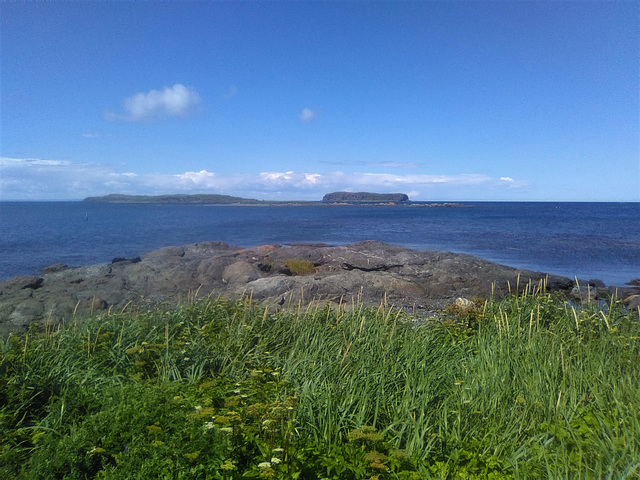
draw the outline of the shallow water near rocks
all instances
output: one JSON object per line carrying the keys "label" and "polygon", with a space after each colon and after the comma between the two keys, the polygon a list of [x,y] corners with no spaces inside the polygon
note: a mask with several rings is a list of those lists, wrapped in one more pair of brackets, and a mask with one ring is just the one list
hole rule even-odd
{"label": "shallow water near rocks", "polygon": [[155,204],[106,204],[75,202],[0,202],[0,280],[23,274],[36,274],[45,266],[60,262],[71,266],[109,262],[115,257],[137,256],[163,246],[220,240],[233,245],[250,246],[275,243],[320,242],[337,245],[372,239],[421,250],[440,250],[471,254],[511,266],[584,279],[600,278],[608,285],[623,285],[631,279],[640,277],[640,203],[515,203],[491,202],[465,203],[463,207],[377,206],[234,206]]}

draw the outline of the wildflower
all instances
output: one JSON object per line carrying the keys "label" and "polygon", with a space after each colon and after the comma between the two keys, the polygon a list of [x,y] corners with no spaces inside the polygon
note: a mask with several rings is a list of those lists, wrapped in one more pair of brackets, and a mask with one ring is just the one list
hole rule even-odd
{"label": "wildflower", "polygon": [[200,454],[201,452],[199,451],[198,451],[191,453],[187,453],[183,454],[183,455],[187,461],[188,461],[191,463],[195,462],[195,461]]}
{"label": "wildflower", "polygon": [[274,423],[275,425],[275,421],[270,419],[269,419],[262,421],[262,427],[266,429],[270,428]]}
{"label": "wildflower", "polygon": [[214,422],[207,422],[204,424],[204,428],[205,430],[209,430],[213,428],[214,428],[215,425]]}
{"label": "wildflower", "polygon": [[144,351],[144,347],[138,345],[125,350],[125,353],[128,355],[133,355]]}
{"label": "wildflower", "polygon": [[276,457],[272,457],[270,463],[276,465],[281,463],[281,461],[280,459]]}
{"label": "wildflower", "polygon": [[284,449],[282,448],[274,448],[273,451],[273,453],[278,454],[280,454],[284,452]]}
{"label": "wildflower", "polygon": [[237,469],[237,467],[229,460],[228,460],[220,466],[221,469],[225,471],[231,471]]}
{"label": "wildflower", "polygon": [[233,428],[229,427],[224,427],[219,429],[221,430],[219,431],[226,433],[231,433],[233,432]]}
{"label": "wildflower", "polygon": [[265,468],[260,472],[259,477],[259,478],[268,479],[274,478],[276,474],[274,470],[271,468]]}
{"label": "wildflower", "polygon": [[[374,450],[365,454],[364,459],[369,462],[371,462],[371,466],[375,468],[382,468],[380,467],[375,467],[374,464],[378,464],[382,465],[382,463],[387,457],[386,455]],[[386,466],[381,467],[386,469]]]}
{"label": "wildflower", "polygon": [[395,459],[403,461],[405,460],[409,460],[409,458],[410,458],[408,454],[401,450],[394,450],[391,455],[395,458]]}
{"label": "wildflower", "polygon": [[162,432],[162,428],[159,426],[155,425],[151,425],[147,427],[147,429],[150,434],[154,434],[154,435],[159,433]]}
{"label": "wildflower", "polygon": [[271,462],[262,462],[257,465],[259,469],[263,469],[270,468],[271,466]]}
{"label": "wildflower", "polygon": [[198,405],[199,406],[195,406],[195,410],[197,411],[201,411],[202,410],[202,406]]}

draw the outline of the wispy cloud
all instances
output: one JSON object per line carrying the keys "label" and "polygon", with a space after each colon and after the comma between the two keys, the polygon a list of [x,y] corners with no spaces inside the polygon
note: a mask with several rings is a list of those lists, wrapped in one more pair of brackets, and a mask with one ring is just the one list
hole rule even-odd
{"label": "wispy cloud", "polygon": [[279,199],[320,200],[325,193],[338,190],[355,191],[366,190],[382,192],[409,192],[412,199],[464,199],[483,198],[488,191],[510,191],[524,187],[526,183],[507,177],[492,177],[480,174],[440,175],[417,174],[405,175],[390,173],[346,173],[341,171],[323,172],[271,171],[243,174],[216,173],[204,169],[173,174],[156,174],[129,172],[118,172],[108,166],[97,164],[72,162],[67,160],[0,157],[0,200],[56,200],[75,199],[111,193],[139,194],[192,193],[221,193],[261,199]]}
{"label": "wispy cloud", "polygon": [[331,165],[354,166],[361,166],[382,168],[401,169],[414,169],[419,168],[422,164],[418,162],[385,161],[320,161],[319,163],[327,164]]}
{"label": "wispy cloud", "polygon": [[192,88],[188,88],[181,84],[176,84],[172,87],[166,87],[161,90],[154,90],[144,93],[138,93],[124,99],[123,104],[124,113],[120,114],[109,111],[105,113],[105,119],[112,121],[126,121],[137,122],[162,119],[173,117],[185,117],[193,113],[201,103],[201,99],[197,91]]}
{"label": "wispy cloud", "polygon": [[37,168],[42,167],[63,166],[67,166],[73,164],[67,160],[43,159],[35,158],[26,158],[22,159],[18,158],[0,157],[0,168],[7,169],[14,167],[23,168]]}
{"label": "wispy cloud", "polygon": [[83,133],[82,136],[83,138],[94,139],[105,138],[109,138],[113,136],[110,134],[105,134],[93,132],[86,132],[88,133]]}
{"label": "wispy cloud", "polygon": [[309,123],[314,121],[317,117],[317,113],[312,110],[308,108],[303,108],[303,109],[299,115],[300,120],[305,123]]}

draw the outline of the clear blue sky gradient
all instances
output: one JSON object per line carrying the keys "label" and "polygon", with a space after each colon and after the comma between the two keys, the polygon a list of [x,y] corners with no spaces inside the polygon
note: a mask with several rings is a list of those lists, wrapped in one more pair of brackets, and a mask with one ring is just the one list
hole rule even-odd
{"label": "clear blue sky gradient", "polygon": [[68,2],[0,3],[1,33],[0,200],[62,200],[102,194],[223,193],[262,199],[321,199],[323,194],[335,190],[405,192],[414,200],[581,201],[640,201],[639,79],[639,2],[347,2]]}

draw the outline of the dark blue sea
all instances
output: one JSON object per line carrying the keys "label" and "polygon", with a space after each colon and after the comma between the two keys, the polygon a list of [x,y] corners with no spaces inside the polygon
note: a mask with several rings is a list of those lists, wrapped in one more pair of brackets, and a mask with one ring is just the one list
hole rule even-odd
{"label": "dark blue sea", "polygon": [[235,206],[156,204],[108,204],[73,202],[0,202],[0,281],[16,275],[37,274],[45,266],[60,262],[71,266],[109,262],[115,257],[137,256],[163,246],[221,240],[233,245],[250,246],[275,243],[320,242],[337,245],[372,239],[422,250],[439,250],[466,253],[511,266],[584,279],[600,278],[608,285],[621,285],[640,276],[640,203],[469,203],[459,208],[441,208],[398,206]]}

